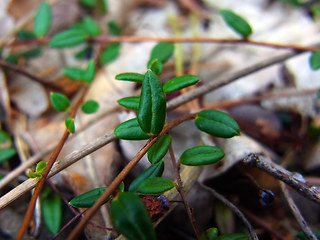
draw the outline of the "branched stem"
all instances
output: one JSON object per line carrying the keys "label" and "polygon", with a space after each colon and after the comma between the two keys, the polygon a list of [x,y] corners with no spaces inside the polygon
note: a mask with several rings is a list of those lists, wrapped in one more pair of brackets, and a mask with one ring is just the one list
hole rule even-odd
{"label": "branched stem", "polygon": [[163,129],[161,133],[150,140],[144,146],[116,177],[105,191],[92,207],[88,210],[86,214],[81,221],[75,228],[68,237],[67,240],[71,240],[76,239],[83,230],[85,226],[91,218],[106,201],[108,197],[114,193],[117,189],[120,184],[132,169],[140,160],[147,152],[155,142],[159,140],[161,136],[168,132],[169,130],[187,120],[194,119],[196,116],[196,114],[189,114],[175,120],[166,125]]}
{"label": "branched stem", "polygon": [[[69,131],[66,129],[63,134],[57,146],[51,155],[49,159],[46,167],[42,174],[42,177],[38,182],[35,188],[26,213],[23,221],[16,237],[17,239],[21,239],[25,233],[27,229],[32,218],[33,213],[37,198],[38,198],[43,187],[45,183],[47,177],[52,167],[60,153],[69,135]],[[74,118],[76,114],[77,110],[83,101],[84,98],[87,92],[88,88],[86,87],[72,109],[70,114],[70,118]]]}
{"label": "branched stem", "polygon": [[183,187],[179,171],[174,154],[172,147],[173,146],[170,146],[169,151],[170,156],[172,161],[173,169],[175,173],[178,186],[178,188],[177,189],[180,195],[186,210],[188,216],[193,229],[197,239],[201,236],[200,235],[198,228],[196,224],[196,221],[189,205],[187,202],[187,201]]}
{"label": "branched stem", "polygon": [[303,195],[309,199],[317,203],[320,203],[320,192],[318,188],[309,184],[300,174],[295,174],[276,164],[269,159],[261,155],[255,154],[251,154],[246,158],[242,161],[247,165],[259,168],[267,173],[289,185]]}

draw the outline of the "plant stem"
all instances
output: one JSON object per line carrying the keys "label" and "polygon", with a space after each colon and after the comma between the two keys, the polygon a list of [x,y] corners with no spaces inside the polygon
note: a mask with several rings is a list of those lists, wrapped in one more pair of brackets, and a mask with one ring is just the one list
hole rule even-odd
{"label": "plant stem", "polygon": [[[18,239],[22,239],[22,238],[26,231],[32,218],[33,213],[37,198],[38,198],[43,187],[45,183],[47,177],[52,167],[60,153],[70,133],[66,128],[57,146],[51,155],[48,161],[47,165],[42,174],[42,178],[38,181],[33,193],[31,200],[30,200],[28,208],[23,221],[16,237]],[[88,90],[87,86],[83,91],[79,98],[72,109],[70,114],[70,118],[74,118],[76,114],[77,109],[79,108]]]}
{"label": "plant stem", "polygon": [[194,119],[196,116],[196,114],[188,114],[171,122],[165,126],[160,134],[149,140],[146,144],[124,168],[117,176],[101,196],[92,207],[88,210],[86,214],[81,221],[75,228],[68,237],[67,240],[71,240],[76,239],[83,230],[86,225],[90,219],[106,201],[108,197],[114,193],[117,189],[120,184],[132,169],[140,160],[147,152],[155,142],[159,140],[161,136],[162,136],[174,127],[187,120]]}
{"label": "plant stem", "polygon": [[250,166],[256,167],[262,170],[276,178],[284,182],[289,185],[303,195],[309,199],[317,203],[320,203],[320,190],[316,186],[312,186],[305,180],[303,178],[300,174],[295,174],[276,164],[269,159],[261,155],[255,154],[250,154],[247,158],[243,159],[243,163]]}
{"label": "plant stem", "polygon": [[183,186],[178,168],[177,164],[172,147],[170,144],[169,153],[172,161],[173,169],[175,173],[178,186],[178,188],[177,189],[180,195],[184,205],[189,219],[197,239],[201,236],[200,235],[198,228],[196,224],[196,221],[189,205],[188,205],[186,197],[184,191]]}

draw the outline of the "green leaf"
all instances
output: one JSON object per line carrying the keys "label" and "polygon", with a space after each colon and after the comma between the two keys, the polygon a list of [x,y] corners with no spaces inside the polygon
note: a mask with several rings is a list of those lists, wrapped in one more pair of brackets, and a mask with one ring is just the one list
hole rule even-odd
{"label": "green leaf", "polygon": [[202,233],[199,239],[200,240],[215,240],[217,238],[218,234],[218,229],[216,228],[210,228],[208,229]]}
{"label": "green leaf", "polygon": [[95,65],[94,60],[90,60],[88,63],[88,65],[84,72],[84,74],[83,79],[80,79],[88,83],[90,83],[94,80],[95,72]]}
{"label": "green leaf", "polygon": [[13,54],[9,54],[5,59],[5,61],[11,64],[16,65],[18,61],[18,56]]}
{"label": "green leaf", "polygon": [[225,155],[222,149],[214,146],[198,146],[191,148],[183,152],[180,158],[180,162],[185,165],[194,166],[198,166],[212,164],[217,162],[222,159]]}
{"label": "green leaf", "polygon": [[163,64],[157,59],[150,59],[147,65],[147,68],[152,70],[155,74],[159,76],[163,71]]}
{"label": "green leaf", "polygon": [[36,57],[40,55],[41,55],[42,51],[43,50],[39,47],[36,47],[28,51],[26,51],[21,53],[20,56],[28,59]]}
{"label": "green leaf", "polygon": [[109,20],[107,24],[108,28],[108,31],[110,35],[117,36],[121,34],[121,30],[119,26],[118,26],[114,20],[110,20],[110,22]]}
{"label": "green leaf", "polygon": [[120,43],[111,43],[102,53],[100,57],[100,62],[103,64],[107,64],[113,61],[119,56],[121,47]]}
{"label": "green leaf", "polygon": [[24,30],[22,30],[17,33],[17,38],[22,41],[24,41],[31,40],[36,38],[36,35],[32,32]]}
{"label": "green leaf", "polygon": [[4,162],[4,161],[8,160],[12,157],[17,153],[16,149],[9,147],[11,148],[0,148],[0,163]]}
{"label": "green leaf", "polygon": [[85,29],[89,36],[94,37],[98,36],[99,34],[100,36],[100,28],[97,22],[95,21],[90,17],[85,17],[83,21],[83,24]]}
{"label": "green leaf", "polygon": [[73,134],[74,132],[75,134],[75,128],[74,119],[72,118],[67,118],[65,121],[65,125],[69,132]]}
{"label": "green leaf", "polygon": [[174,187],[174,182],[171,180],[167,178],[161,177],[151,177],[153,178],[148,178],[141,182],[138,186],[136,192],[143,194],[156,195],[162,194],[162,193],[171,189]]}
{"label": "green leaf", "polygon": [[229,10],[225,9],[219,11],[227,25],[232,28],[232,29],[243,37],[245,38],[249,37],[252,33],[252,29],[248,22],[240,16]]}
{"label": "green leaf", "polygon": [[78,0],[85,6],[91,8],[95,6],[96,4],[96,0]]}
{"label": "green leaf", "polygon": [[120,124],[115,128],[114,133],[118,138],[126,140],[142,140],[151,138],[151,136],[145,133],[141,128],[138,123],[137,118],[133,118],[133,119],[128,120]]}
{"label": "green leaf", "polygon": [[41,179],[42,178],[42,174],[37,172],[28,172],[28,177],[32,179],[32,178],[36,178]]}
{"label": "green leaf", "polygon": [[82,106],[81,110],[85,113],[87,114],[91,114],[97,112],[99,108],[99,106],[98,102],[97,102],[93,100],[89,100],[85,102]]}
{"label": "green leaf", "polygon": [[154,135],[159,134],[163,128],[165,122],[166,112],[166,99],[160,82],[151,70],[148,70],[145,75],[145,77],[142,84],[139,108],[137,116],[139,124],[142,130],[147,133]]}
{"label": "green leaf", "polygon": [[240,129],[236,121],[227,114],[219,111],[213,110],[204,110],[204,111],[199,112],[195,120],[195,123],[199,130],[203,131],[213,136],[217,137],[226,138],[230,138],[237,135],[240,135]]}
{"label": "green leaf", "polygon": [[61,199],[59,195],[52,191],[50,191],[50,193],[44,198],[43,199],[42,209],[43,213],[44,221],[47,227],[52,234],[55,234],[59,232],[61,226],[62,218],[62,203]]}
{"label": "green leaf", "polygon": [[62,112],[66,111],[69,107],[70,106],[70,102],[67,97],[62,94],[53,92],[52,93],[51,91],[50,96],[51,103],[55,110]]}
{"label": "green leaf", "polygon": [[92,57],[93,47],[91,44],[87,45],[86,47],[79,51],[74,55],[76,59],[82,60],[86,60],[91,58]]}
{"label": "green leaf", "polygon": [[50,5],[46,2],[42,2],[39,7],[36,14],[34,24],[34,32],[37,37],[41,37],[45,36],[48,32],[51,26],[52,17]]}
{"label": "green leaf", "polygon": [[[96,188],[82,194],[72,199],[69,203],[71,205],[75,207],[82,208],[89,208],[94,205],[94,204],[100,197],[107,188],[108,187],[103,187],[99,188]],[[110,200],[111,199],[111,195],[107,200],[106,202]]]}
{"label": "green leaf", "polygon": [[49,46],[53,48],[62,48],[75,46],[83,43],[86,42],[87,37],[86,32],[82,29],[69,29],[59,33],[52,37],[51,42],[50,40]]}
{"label": "green leaf", "polygon": [[313,52],[309,59],[309,63],[311,67],[312,70],[316,70],[320,69],[320,51],[315,51],[317,52]]}
{"label": "green leaf", "polygon": [[36,166],[36,170],[34,170],[38,173],[42,174],[47,165],[47,162],[43,161],[39,161],[41,162],[38,162]]}
{"label": "green leaf", "polygon": [[108,2],[105,0],[98,0],[97,7],[98,5],[98,8],[102,14],[103,14],[107,13],[108,7]]}
{"label": "green leaf", "polygon": [[163,87],[164,93],[171,93],[193,85],[199,82],[200,80],[198,76],[192,75],[185,75],[177,77],[176,77],[172,79],[165,83]]}
{"label": "green leaf", "polygon": [[2,130],[0,130],[0,144],[6,143],[10,145],[12,144],[12,141],[10,135],[6,132]]}
{"label": "green leaf", "polygon": [[236,233],[232,234],[225,234],[220,236],[214,239],[217,240],[249,240],[249,237],[246,235],[242,233]]}
{"label": "green leaf", "polygon": [[157,59],[162,63],[166,62],[172,55],[174,50],[174,46],[172,43],[166,42],[161,42],[157,44],[156,44],[153,49],[152,48],[151,54],[149,59]]}
{"label": "green leaf", "polygon": [[121,233],[127,238],[131,240],[155,240],[156,238],[152,223],[148,212],[144,204],[140,198],[134,194],[129,192],[125,192],[119,194],[117,198],[113,200],[111,204],[110,209],[111,218],[115,226],[118,230]]}
{"label": "green leaf", "polygon": [[144,79],[145,75],[144,74],[128,72],[126,73],[121,73],[117,75],[116,75],[115,79],[117,80],[130,81],[142,83]]}
{"label": "green leaf", "polygon": [[140,98],[139,96],[133,96],[129,97],[126,97],[118,100],[118,102],[120,105],[129,109],[138,110],[139,106]]}
{"label": "green leaf", "polygon": [[160,161],[165,156],[168,151],[171,144],[172,138],[170,135],[164,135],[150,148],[147,155],[149,160],[151,164],[154,164]]}
{"label": "green leaf", "polygon": [[137,188],[141,182],[148,178],[157,177],[158,177],[162,176],[164,169],[164,160],[163,162],[162,160],[157,163],[152,165],[143,171],[138,177],[134,179],[130,185],[128,190],[131,192],[135,192]]}

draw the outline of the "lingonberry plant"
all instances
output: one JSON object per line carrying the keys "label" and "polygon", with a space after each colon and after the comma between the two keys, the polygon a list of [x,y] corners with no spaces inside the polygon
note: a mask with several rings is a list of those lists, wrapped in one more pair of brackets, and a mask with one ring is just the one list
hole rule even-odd
{"label": "lingonberry plant", "polygon": [[[75,239],[90,218],[100,206],[110,201],[110,215],[115,228],[128,239],[137,240],[149,240],[156,239],[153,223],[158,220],[167,209],[171,202],[161,195],[175,187],[180,193],[194,231],[197,238],[202,240],[225,239],[246,239],[246,235],[240,234],[223,235],[219,236],[217,228],[210,228],[200,234],[194,224],[192,213],[185,199],[183,187],[180,177],[180,165],[189,166],[202,166],[216,163],[225,157],[225,152],[217,146],[205,145],[194,146],[184,151],[176,162],[172,145],[173,140],[170,131],[178,125],[187,120],[193,120],[197,129],[216,138],[231,138],[240,134],[240,129],[236,121],[225,112],[207,109],[180,117],[171,122],[167,122],[168,105],[167,96],[191,86],[197,86],[200,80],[198,76],[189,74],[174,77],[162,84],[159,79],[164,69],[164,65],[172,56],[174,52],[174,42],[201,41],[227,43],[243,43],[291,49],[299,51],[313,51],[308,62],[313,70],[318,70],[320,66],[320,51],[315,47],[308,47],[290,46],[250,41],[250,37],[253,31],[249,23],[242,17],[227,9],[221,9],[219,12],[227,25],[239,35],[240,39],[230,40],[208,39],[168,39],[158,42],[151,51],[144,74],[132,72],[119,73],[114,79],[121,81],[136,82],[141,88],[140,96],[130,96],[118,100],[119,105],[136,112],[136,117],[121,123],[114,130],[114,134],[118,139],[127,140],[148,140],[145,145],[108,187],[95,188],[72,199],[69,203],[72,207],[83,208],[89,208],[88,213],[68,238]],[[51,26],[51,6],[46,2],[42,2],[39,7],[35,17],[33,32],[21,31],[16,35],[20,42],[30,42],[41,43],[29,51],[14,55],[9,55],[5,60],[11,64],[5,65],[30,77],[33,76],[10,65],[22,58],[32,58],[41,54],[41,44],[47,44],[52,48],[68,48],[82,44],[83,48],[75,54],[75,58],[85,60],[89,59],[85,68],[73,67],[64,67],[61,73],[75,81],[81,81],[85,87],[79,99],[73,105],[66,96],[58,92],[52,91],[50,97],[52,107],[59,112],[66,112],[70,114],[65,120],[66,129],[56,149],[52,154],[48,162],[38,162],[34,172],[29,172],[28,177],[38,181],[24,221],[17,236],[18,240],[22,238],[30,221],[36,200],[53,165],[70,133],[76,133],[76,128],[74,119],[78,108],[87,114],[92,114],[98,111],[99,103],[93,100],[83,101],[88,87],[94,79],[97,66],[107,64],[116,59],[121,49],[121,30],[114,21],[110,20],[107,24],[109,35],[105,40],[101,34],[101,29],[98,23],[92,18],[87,16],[67,30],[63,30],[50,39],[46,38]],[[61,199],[51,190],[46,189],[42,195],[45,221],[50,231],[54,234],[58,232],[61,224]],[[126,176],[146,153],[151,166],[146,169],[127,186],[123,182]],[[172,159],[176,180],[163,177],[165,163],[163,159],[168,152]],[[91,59],[94,44],[104,41],[111,43],[100,53],[96,61]],[[9,159],[17,152],[10,146],[0,149],[0,162]],[[81,0],[81,4],[91,9],[99,4],[102,12],[106,11],[105,1]],[[5,132],[0,131],[0,143],[12,141]],[[158,205],[157,212],[150,208],[149,203]]]}

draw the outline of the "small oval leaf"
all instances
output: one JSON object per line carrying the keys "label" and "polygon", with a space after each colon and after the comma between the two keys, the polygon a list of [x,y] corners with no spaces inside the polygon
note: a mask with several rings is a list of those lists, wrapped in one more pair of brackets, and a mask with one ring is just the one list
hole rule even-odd
{"label": "small oval leaf", "polygon": [[237,135],[240,135],[240,129],[238,125],[234,119],[227,114],[226,113],[215,110],[206,110],[199,112],[195,120],[195,123],[199,130],[203,131],[213,136],[217,137],[226,138],[230,138]]}
{"label": "small oval leaf", "polygon": [[154,164],[160,161],[165,156],[168,151],[171,144],[172,138],[170,135],[164,135],[150,148],[147,154],[149,160],[151,164]]}
{"label": "small oval leaf", "polygon": [[52,17],[51,13],[51,9],[50,5],[46,2],[42,2],[39,7],[36,14],[34,22],[34,32],[37,37],[42,37],[46,35],[50,28],[51,24]]}
{"label": "small oval leaf", "polygon": [[320,51],[315,51],[317,52],[313,52],[309,59],[309,63],[312,70],[316,70],[320,69]]}
{"label": "small oval leaf", "polygon": [[210,228],[203,232],[200,237],[199,240],[215,240],[218,236],[218,229],[213,227],[214,228]]}
{"label": "small oval leaf", "polygon": [[52,234],[55,234],[59,232],[61,226],[62,220],[62,201],[60,197],[56,192],[50,191],[50,193],[43,199],[42,208],[44,220],[45,224]]}
{"label": "small oval leaf", "polygon": [[133,119],[128,120],[120,124],[115,128],[114,133],[118,138],[126,140],[142,140],[151,138],[151,136],[145,133],[141,128],[137,120],[137,118],[133,118]]}
{"label": "small oval leaf", "polygon": [[172,55],[174,51],[174,46],[172,43],[166,42],[161,42],[157,44],[153,47],[153,48],[151,52],[150,59],[157,59],[162,63],[166,62]]}
{"label": "small oval leaf", "polygon": [[85,29],[89,36],[94,37],[98,36],[99,34],[100,36],[100,28],[97,22],[90,17],[85,17],[83,21],[83,25]]}
{"label": "small oval leaf", "polygon": [[[107,188],[108,187],[102,187],[100,188],[96,188],[77,196],[70,201],[69,204],[75,207],[82,208],[90,208],[99,198]],[[111,199],[111,195],[107,200],[107,201]]]}
{"label": "small oval leaf", "polygon": [[39,161],[41,162],[38,162],[36,166],[36,170],[34,170],[38,173],[42,174],[47,165],[47,162],[43,161]]}
{"label": "small oval leaf", "polygon": [[113,61],[119,56],[121,47],[120,43],[111,43],[102,53],[100,57],[100,62],[103,64],[107,64]]}
{"label": "small oval leaf", "polygon": [[129,109],[138,110],[139,106],[140,98],[139,96],[133,96],[129,97],[126,97],[118,100],[118,102],[120,105]]}
{"label": "small oval leaf", "polygon": [[107,27],[108,25],[108,30],[109,34],[115,36],[119,36],[121,34],[121,30],[120,28],[115,21],[111,20],[109,22],[108,20]]}
{"label": "small oval leaf", "polygon": [[220,14],[221,14],[224,20],[227,24],[230,27],[236,32],[245,38],[250,37],[248,36],[252,34],[252,29],[251,27],[245,19],[231,11],[226,9],[222,9],[224,10],[220,10]]}
{"label": "small oval leaf", "polygon": [[180,158],[180,162],[185,165],[194,166],[198,166],[212,164],[217,162],[222,159],[225,155],[222,149],[214,146],[198,146],[191,148],[183,152]]}
{"label": "small oval leaf", "polygon": [[84,70],[79,68],[73,67],[66,67],[62,69],[62,73],[70,78],[75,80],[79,80],[83,77],[84,73]]}
{"label": "small oval leaf", "polygon": [[65,121],[65,125],[69,132],[73,134],[74,132],[75,134],[75,128],[74,119],[72,118],[67,118]]}
{"label": "small oval leaf", "polygon": [[145,77],[142,84],[139,108],[137,116],[138,120],[140,126],[143,131],[152,135],[159,134],[163,128],[165,122],[166,112],[166,99],[160,82],[153,72],[150,70],[148,70],[145,75]]}
{"label": "small oval leaf", "polygon": [[163,87],[164,93],[171,93],[193,85],[199,82],[199,77],[194,75],[184,75],[182,76],[176,77],[172,79],[165,83]]}
{"label": "small oval leaf", "polygon": [[88,65],[84,72],[84,75],[82,79],[79,79],[84,81],[86,81],[84,82],[90,83],[94,80],[95,72],[95,64],[94,60],[90,60],[88,63]]}
{"label": "small oval leaf", "polygon": [[66,111],[69,108],[70,104],[70,103],[67,97],[62,94],[53,92],[52,93],[51,91],[50,96],[51,103],[55,110],[59,111],[60,112]]}
{"label": "small oval leaf", "polygon": [[117,80],[130,81],[142,83],[144,79],[145,75],[143,74],[137,73],[133,73],[129,72],[127,73],[121,73],[117,75],[116,75],[115,79]]}
{"label": "small oval leaf", "polygon": [[153,178],[148,178],[141,182],[138,186],[136,192],[139,193],[149,195],[158,195],[173,188],[174,186],[174,182],[171,180],[167,178],[161,177],[151,177]]}
{"label": "small oval leaf", "polygon": [[99,108],[99,106],[98,102],[97,102],[93,100],[89,100],[87,101],[82,105],[81,109],[84,113],[89,114],[91,114],[97,112]]}
{"label": "small oval leaf", "polygon": [[50,47],[55,48],[59,48],[70,47],[78,45],[85,42],[87,38],[86,32],[82,29],[68,29],[57,34],[52,38],[49,44]]}
{"label": "small oval leaf", "polygon": [[119,194],[117,198],[113,200],[111,204],[110,209],[111,218],[113,222],[115,227],[127,238],[131,240],[156,240],[156,238],[152,223],[148,212],[144,204],[140,198],[134,194],[129,192],[124,192]]}
{"label": "small oval leaf", "polygon": [[162,176],[164,169],[164,161],[160,161],[157,163],[152,165],[143,171],[138,177],[134,179],[130,185],[128,190],[131,192],[137,191],[136,190],[137,188],[141,182],[148,178],[154,177],[158,177]]}

